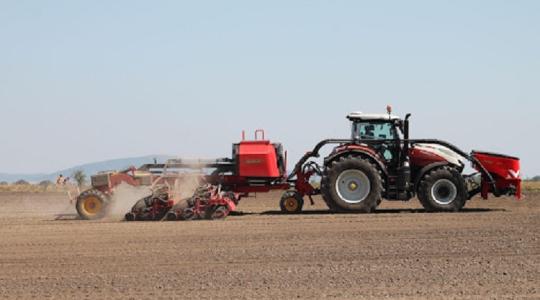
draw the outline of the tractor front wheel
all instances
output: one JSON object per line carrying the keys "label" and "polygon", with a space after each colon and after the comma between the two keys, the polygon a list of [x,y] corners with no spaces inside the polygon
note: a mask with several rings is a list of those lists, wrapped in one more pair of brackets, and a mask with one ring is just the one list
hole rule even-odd
{"label": "tractor front wheel", "polygon": [[94,220],[103,218],[105,216],[107,207],[109,203],[108,199],[106,195],[100,191],[96,189],[90,189],[80,194],[77,198],[76,208],[79,215],[82,219],[89,220]]}
{"label": "tractor front wheel", "polygon": [[302,210],[304,203],[304,201],[300,194],[296,191],[286,191],[282,196],[280,202],[280,208],[283,213],[291,214],[300,213]]}
{"label": "tractor front wheel", "polygon": [[425,175],[420,184],[418,191],[418,198],[424,208],[428,211],[447,211],[445,212],[459,211],[465,204],[467,197],[467,192],[463,178],[458,170],[448,167],[442,167],[434,170]]}

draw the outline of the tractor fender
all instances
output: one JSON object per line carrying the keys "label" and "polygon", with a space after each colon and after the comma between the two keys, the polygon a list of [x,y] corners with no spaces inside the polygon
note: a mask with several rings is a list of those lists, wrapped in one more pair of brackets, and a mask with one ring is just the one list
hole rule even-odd
{"label": "tractor fender", "polygon": [[451,165],[453,165],[446,161],[442,161],[438,162],[435,162],[427,165],[422,168],[418,173],[415,178],[414,185],[415,190],[417,191],[419,184],[421,180],[424,176],[426,174],[432,170],[441,167]]}
{"label": "tractor fender", "polygon": [[388,172],[386,167],[384,163],[376,156],[366,151],[358,150],[351,150],[347,151],[343,151],[335,153],[331,155],[324,159],[324,165],[327,166],[333,161],[338,159],[342,157],[343,156],[351,154],[364,157],[367,158],[376,164],[381,171],[383,172],[383,176],[386,177],[388,176]]}

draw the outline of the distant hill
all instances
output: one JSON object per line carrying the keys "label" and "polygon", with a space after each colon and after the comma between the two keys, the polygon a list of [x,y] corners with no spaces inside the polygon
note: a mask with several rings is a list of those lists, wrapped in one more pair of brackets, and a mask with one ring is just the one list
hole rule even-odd
{"label": "distant hill", "polygon": [[27,174],[18,174],[0,173],[0,181],[13,182],[21,179],[35,183],[44,180],[49,180],[54,181],[59,174],[70,177],[75,170],[82,170],[89,176],[93,175],[101,171],[114,170],[122,170],[134,166],[138,167],[146,163],[152,163],[155,159],[159,162],[163,162],[170,158],[174,158],[173,156],[163,155],[149,155],[147,156],[117,159],[98,162],[85,164],[58,171],[48,174],[43,173]]}

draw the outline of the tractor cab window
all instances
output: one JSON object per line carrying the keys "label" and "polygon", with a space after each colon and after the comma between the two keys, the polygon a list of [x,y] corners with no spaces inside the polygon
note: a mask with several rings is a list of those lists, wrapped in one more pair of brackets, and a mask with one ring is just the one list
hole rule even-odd
{"label": "tractor cab window", "polygon": [[392,123],[385,122],[385,123],[358,122],[353,124],[353,139],[372,139],[376,140],[387,139],[395,139],[396,137],[395,133],[395,129]]}
{"label": "tractor cab window", "polygon": [[[353,122],[352,138],[358,140],[387,140],[385,139],[394,140],[398,138],[394,124],[387,122]],[[373,145],[387,161],[391,161],[395,158],[394,153],[396,149],[396,144],[391,143],[387,144],[381,144]]]}

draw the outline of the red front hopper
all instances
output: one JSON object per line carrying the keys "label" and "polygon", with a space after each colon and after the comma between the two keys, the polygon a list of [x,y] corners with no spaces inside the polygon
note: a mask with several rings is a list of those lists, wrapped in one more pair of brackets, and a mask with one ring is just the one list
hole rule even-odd
{"label": "red front hopper", "polygon": [[[495,181],[497,189],[504,194],[514,194],[519,200],[521,197],[520,158],[500,154],[485,152],[473,151],[472,155],[477,159],[491,175]],[[482,188],[481,193],[482,197],[486,199],[489,192],[493,192],[490,187],[485,178],[482,178]]]}
{"label": "red front hopper", "polygon": [[[243,177],[254,178],[274,179],[281,178],[285,173],[284,157],[283,156],[281,144],[273,144],[269,141],[264,139],[264,131],[260,130],[256,130],[255,140],[247,141],[243,139],[236,147],[237,153],[238,175]],[[262,140],[257,138],[257,133],[262,133]]]}

